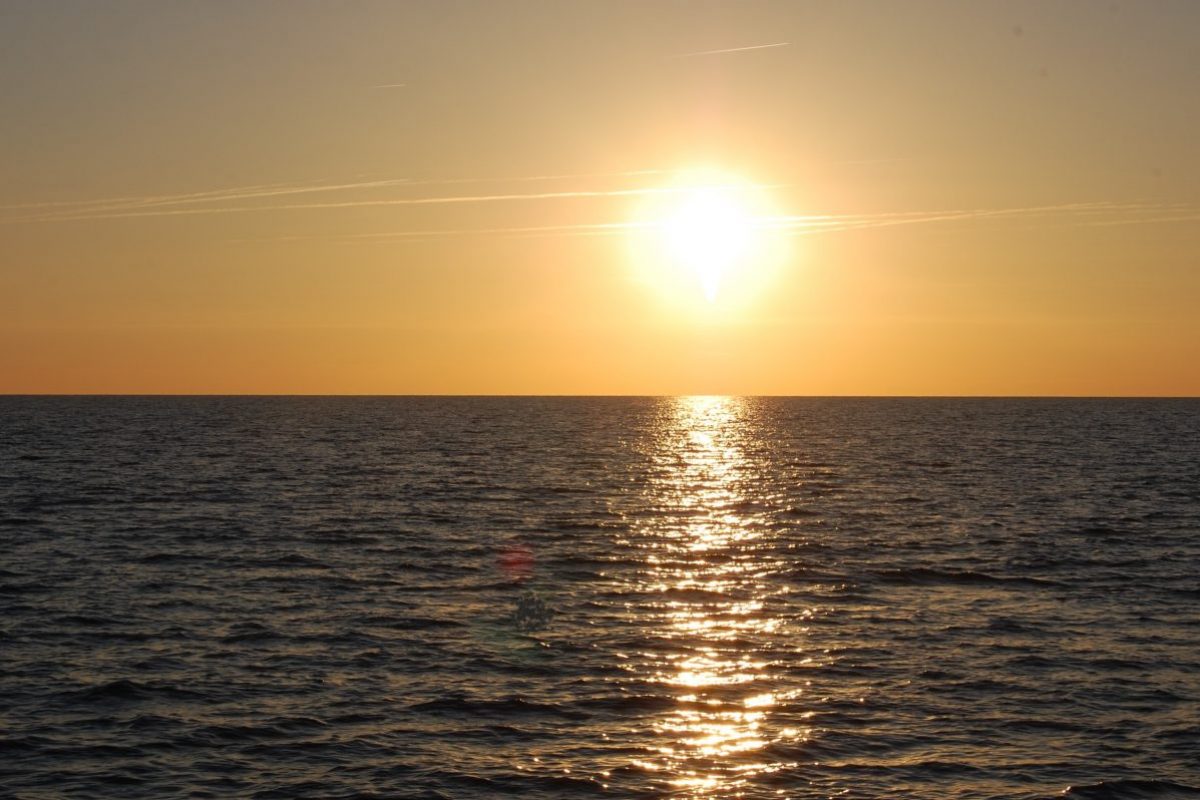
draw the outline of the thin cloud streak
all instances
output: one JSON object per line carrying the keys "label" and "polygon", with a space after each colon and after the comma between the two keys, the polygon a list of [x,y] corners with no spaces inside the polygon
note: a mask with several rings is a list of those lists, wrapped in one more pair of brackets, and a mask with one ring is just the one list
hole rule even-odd
{"label": "thin cloud streak", "polygon": [[774,43],[709,50],[692,52],[673,55],[666,57],[672,59],[678,59],[712,55],[726,54],[790,46],[791,42],[778,42]]}
{"label": "thin cloud streak", "polygon": [[[1118,214],[1123,212],[1146,213],[1161,212],[1165,210],[1162,206],[1101,201],[998,209],[960,209],[941,211],[909,212],[892,212],[862,215],[819,215],[803,217],[775,217],[773,226],[798,235],[904,225],[1021,216],[1038,216],[1052,214],[1088,215],[1105,214]],[[1142,221],[1135,219],[1099,221],[1089,224],[1119,224]]]}
{"label": "thin cloud streak", "polygon": [[[162,216],[166,213],[113,213],[118,212],[136,212],[173,206],[212,202],[225,202],[309,193],[386,188],[400,186],[410,187],[448,185],[521,183],[593,178],[634,177],[667,174],[667,170],[638,170],[617,172],[553,174],[494,178],[466,178],[429,180],[389,179],[338,184],[290,185],[285,183],[263,184],[200,192],[139,197],[133,196],[12,206],[11,210],[32,210],[36,208],[56,207],[62,209],[53,212],[6,218],[0,222],[44,222],[118,218],[128,216]],[[226,212],[242,210],[269,210],[275,208],[298,208],[307,206],[247,206],[215,209],[193,209],[192,214]],[[357,201],[366,204],[375,204],[384,201]],[[323,207],[322,203],[312,207]]]}
{"label": "thin cloud streak", "polygon": [[193,198],[203,198],[222,199],[226,194],[289,186],[289,183],[269,183],[197,192],[162,195],[138,196],[122,196],[81,200],[66,200],[16,204],[0,206],[0,210],[28,210],[53,207],[73,207],[77,209],[91,207],[130,206],[172,201]]}
{"label": "thin cloud streak", "polygon": [[[1101,227],[1107,226],[1186,222],[1200,221],[1200,211],[1194,207],[1182,204],[1151,208],[1147,208],[1146,213],[1157,212],[1159,216],[1136,217],[1124,219],[1106,220],[1090,220],[1078,222],[1080,225]],[[1170,214],[1163,217],[1162,214]]]}
{"label": "thin cloud streak", "polygon": [[[179,208],[204,203],[224,203],[323,192],[445,185],[522,183],[577,179],[645,176],[663,174],[665,169],[620,172],[555,174],[494,178],[466,178],[414,181],[406,179],[388,179],[336,184],[299,185],[265,184],[182,194],[80,201],[72,208],[4,220],[8,222],[53,222],[245,213],[253,212],[537,201],[563,199],[666,195],[689,191],[681,186],[532,192],[505,192],[438,196],[362,199],[316,202]],[[1010,208],[986,208],[858,214],[818,214],[765,216],[757,221],[760,228],[802,235],[906,225],[1006,217],[1066,214],[1076,217],[1073,224],[1102,226],[1196,221],[1196,208],[1182,204],[1119,203],[1107,201]],[[352,239],[388,241],[466,236],[597,236],[654,224],[625,222],[573,225],[470,229],[445,229],[358,235]],[[766,184],[777,189],[781,184]]]}
{"label": "thin cloud streak", "polygon": [[505,183],[538,182],[571,179],[609,178],[618,177],[635,177],[674,174],[670,170],[656,169],[613,172],[555,174],[494,178],[464,178],[429,180],[413,182],[412,185],[423,185],[427,186],[438,185]]}
{"label": "thin cloud streak", "polygon": [[390,84],[376,85],[371,88],[378,89],[388,89],[408,87],[408,83],[397,83],[395,84]]}
{"label": "thin cloud streak", "polygon": [[207,208],[140,210],[97,213],[67,217],[48,217],[28,221],[65,221],[176,216],[295,210],[355,208],[364,207],[407,206],[503,202],[508,201],[530,201],[552,199],[644,196],[685,192],[685,187],[656,187],[631,189],[470,195],[346,201],[340,202],[283,204],[259,206],[234,206]]}
{"label": "thin cloud streak", "polygon": [[458,229],[443,229],[373,233],[349,235],[345,239],[368,241],[386,241],[419,237],[434,238],[468,236],[538,234],[551,235],[599,235],[654,227],[654,223],[646,222],[618,222],[614,223],[590,223],[571,225],[488,228]]}
{"label": "thin cloud streak", "polygon": [[616,222],[612,223],[584,223],[572,225],[437,229],[381,232],[327,236],[286,236],[261,239],[229,239],[228,242],[320,240],[333,240],[348,243],[391,243],[477,236],[520,237],[599,236],[639,229],[653,228],[657,224],[652,222]]}
{"label": "thin cloud streak", "polygon": [[107,212],[137,209],[145,209],[197,203],[240,200],[354,189],[381,188],[391,187],[410,183],[405,179],[383,180],[342,184],[326,184],[311,186],[289,186],[282,184],[254,186],[178,195],[172,195],[105,201],[88,201],[90,206],[36,217],[18,218],[10,221],[45,221],[106,218]]}
{"label": "thin cloud streak", "polygon": [[[1160,205],[1102,202],[1093,202],[993,209],[951,209],[938,211],[886,212],[871,214],[821,214],[760,217],[758,227],[794,235],[807,235],[892,226],[994,218],[1064,214],[1075,216],[1126,212],[1147,213],[1165,210]],[[567,236],[602,236],[655,227],[660,223],[645,221],[546,226],[401,231],[346,235],[342,241],[361,242],[396,243],[472,236],[517,236],[522,237]],[[1182,221],[1200,217],[1175,217],[1171,218],[1134,219],[1127,222]],[[1102,222],[1079,224],[1107,224]]]}

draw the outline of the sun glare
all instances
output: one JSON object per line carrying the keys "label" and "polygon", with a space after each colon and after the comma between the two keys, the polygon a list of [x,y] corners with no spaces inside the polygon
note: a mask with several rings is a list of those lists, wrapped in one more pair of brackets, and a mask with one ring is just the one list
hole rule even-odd
{"label": "sun glare", "polygon": [[754,232],[754,221],[748,210],[729,188],[704,186],[686,191],[676,209],[662,222],[662,234],[666,248],[672,259],[698,279],[706,298],[711,302],[715,300],[723,273],[745,256],[750,249]]}
{"label": "sun glare", "polygon": [[763,282],[769,267],[779,260],[779,241],[768,223],[771,213],[765,193],[761,186],[727,174],[707,171],[683,172],[670,184],[637,209],[634,227],[635,259],[641,280],[655,284],[669,300],[689,306],[712,307],[720,301],[724,306],[731,297],[746,297],[751,289]]}

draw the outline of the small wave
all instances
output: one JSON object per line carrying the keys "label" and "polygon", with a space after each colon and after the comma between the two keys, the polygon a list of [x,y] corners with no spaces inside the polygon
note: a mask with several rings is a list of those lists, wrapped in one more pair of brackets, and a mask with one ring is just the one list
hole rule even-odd
{"label": "small wave", "polygon": [[390,660],[390,654],[385,650],[381,648],[373,648],[357,652],[351,659],[351,663],[357,666],[369,666],[385,662]]}
{"label": "small wave", "polygon": [[249,562],[246,566],[261,568],[288,567],[300,567],[312,569],[332,569],[332,566],[314,558],[297,553],[289,553],[278,556],[259,559]]}
{"label": "small wave", "polygon": [[676,698],[663,695],[623,695],[608,697],[597,697],[577,701],[574,705],[589,709],[593,709],[625,713],[654,713],[678,708],[681,704]]}
{"label": "small wave", "polygon": [[117,624],[122,624],[120,620],[85,614],[71,614],[54,617],[53,624],[61,626],[90,627],[102,627]]}
{"label": "small wave", "polygon": [[996,618],[988,621],[987,626],[987,630],[1002,633],[1024,633],[1030,630],[1029,626],[1017,620],[1006,618]]}
{"label": "small wave", "polygon": [[1200,741],[1200,725],[1193,724],[1170,728],[1159,732],[1154,735],[1156,739],[1169,741],[1173,740],[1181,742],[1193,742]]}
{"label": "small wave", "polygon": [[173,686],[153,686],[126,679],[120,679],[62,693],[60,699],[73,703],[90,704],[139,702],[158,699],[185,700],[192,700],[204,697],[198,693]]}
{"label": "small wave", "polygon": [[919,567],[917,568],[876,571],[872,573],[879,582],[888,584],[911,585],[933,585],[940,584],[963,585],[1006,585],[1036,587],[1049,587],[1060,586],[1057,582],[1045,579],[1025,576],[997,576],[982,572],[946,570]]}
{"label": "small wave", "polygon": [[294,740],[297,735],[327,728],[326,722],[308,717],[277,718],[261,724],[211,724],[200,727],[188,736],[197,742],[211,744],[221,742],[256,742],[266,740],[285,739]]}
{"label": "small wave", "polygon": [[811,518],[818,517],[822,515],[820,511],[811,508],[798,506],[791,506],[780,512],[780,516],[791,518]]}
{"label": "small wave", "polygon": [[250,623],[240,623],[232,625],[227,633],[219,639],[224,643],[242,643],[268,641],[284,638],[282,634],[267,626],[252,622]]}
{"label": "small wave", "polygon": [[429,629],[462,627],[464,623],[448,619],[442,619],[423,617],[407,617],[384,621],[378,620],[371,622],[373,626],[397,630],[424,630]]}
{"label": "small wave", "polygon": [[1067,535],[1075,535],[1091,537],[1110,537],[1122,535],[1125,532],[1106,525],[1094,524],[1096,525],[1086,525],[1073,530],[1068,530],[1064,532]]}
{"label": "small wave", "polygon": [[683,602],[697,603],[704,602],[713,603],[728,602],[731,595],[725,592],[693,587],[670,587],[661,591],[661,597],[667,600]]}
{"label": "small wave", "polygon": [[457,772],[439,768],[420,771],[421,778],[441,783],[448,783],[470,788],[472,795],[457,794],[453,796],[471,796],[477,791],[485,789],[499,796],[517,797],[531,794],[538,796],[574,796],[580,793],[597,794],[605,793],[603,785],[597,779],[551,774],[519,774],[493,778],[466,772]]}
{"label": "small wave", "polygon": [[180,721],[172,718],[154,714],[139,714],[128,721],[127,726],[130,730],[141,731],[168,729],[177,725],[181,724]]}
{"label": "small wave", "polygon": [[999,727],[1016,732],[1037,734],[1043,732],[1085,732],[1089,730],[1088,726],[1066,720],[1050,719],[1016,719],[999,722]]}
{"label": "small wave", "polygon": [[771,510],[771,506],[764,503],[752,500],[737,500],[717,505],[716,510],[725,512],[744,513],[758,513]]}
{"label": "small wave", "polygon": [[11,584],[0,584],[0,594],[28,594],[47,593],[51,591],[50,587],[32,581],[30,582]]}
{"label": "small wave", "polygon": [[154,552],[141,557],[137,559],[137,563],[148,564],[168,564],[194,562],[206,562],[212,560],[211,556],[198,555],[194,554],[173,552]]}
{"label": "small wave", "polygon": [[17,757],[25,753],[37,753],[53,743],[52,739],[39,736],[28,736],[20,737],[6,736],[0,738],[0,753],[8,756]]}
{"label": "small wave", "polygon": [[591,716],[585,712],[573,711],[558,704],[536,703],[520,697],[513,697],[497,700],[471,699],[461,695],[456,695],[427,701],[409,706],[410,710],[437,713],[479,715],[485,717],[525,716],[531,715],[554,716],[577,720],[587,719]]}
{"label": "small wave", "polygon": [[148,687],[133,681],[125,679],[121,679],[98,685],[89,687],[68,694],[73,699],[90,702],[112,700],[127,700],[142,699],[151,695]]}
{"label": "small wave", "polygon": [[1179,800],[1200,797],[1200,788],[1160,780],[1114,780],[1079,786],[1072,786],[1062,792],[1062,796],[1084,800]]}

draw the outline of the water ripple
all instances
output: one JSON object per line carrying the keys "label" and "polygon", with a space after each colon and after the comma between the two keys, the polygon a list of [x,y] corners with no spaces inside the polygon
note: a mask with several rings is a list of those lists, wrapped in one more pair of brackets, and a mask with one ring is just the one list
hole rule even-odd
{"label": "water ripple", "polygon": [[0,793],[17,797],[290,797],[993,798],[1182,798],[1199,796],[1200,598],[1194,567],[1200,560],[1200,405],[1197,401],[331,398],[0,398],[0,651]]}

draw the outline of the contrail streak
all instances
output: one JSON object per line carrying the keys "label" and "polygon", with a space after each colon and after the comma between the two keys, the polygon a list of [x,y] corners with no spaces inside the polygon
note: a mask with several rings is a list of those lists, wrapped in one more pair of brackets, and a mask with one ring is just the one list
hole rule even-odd
{"label": "contrail streak", "polygon": [[33,219],[28,221],[56,221],[154,217],[292,210],[354,208],[363,207],[433,205],[517,201],[528,201],[552,199],[638,196],[679,193],[689,191],[684,187],[662,187],[612,190],[598,190],[447,196],[313,203],[280,204],[274,205],[176,209],[166,208],[145,210],[107,211],[69,216],[56,216]]}
{"label": "contrail streak", "polygon": [[547,235],[600,235],[634,229],[654,227],[654,223],[644,222],[617,222],[615,223],[587,223],[571,225],[485,228],[420,230],[373,233],[349,235],[345,239],[383,241],[423,237],[434,238],[457,236],[542,234]]}
{"label": "contrail streak", "polygon": [[700,56],[724,54],[790,46],[791,42],[779,42],[775,43],[700,51],[685,53],[668,56],[668,58],[675,59],[695,57]]}
{"label": "contrail streak", "polygon": [[[1150,212],[1160,208],[1144,204],[1122,204],[1107,202],[1089,202],[997,209],[951,209],[939,211],[885,212],[870,214],[824,214],[765,216],[757,218],[756,227],[796,235],[806,235],[899,225],[971,220],[980,218],[1064,213],[1075,214],[1100,214],[1124,211]],[[632,230],[656,229],[661,223],[654,221],[617,222],[545,226],[453,229],[434,229],[353,234],[335,238],[350,242],[398,243],[402,242],[471,236],[539,237],[552,236],[600,236],[618,234]],[[1186,216],[1171,219],[1192,219]]]}
{"label": "contrail streak", "polygon": [[193,198],[209,198],[220,199],[229,194],[288,186],[288,183],[268,183],[198,192],[143,196],[122,196],[81,200],[69,200],[14,204],[0,206],[0,210],[29,210],[41,208],[64,207],[113,206],[140,205],[152,203],[175,201]]}
{"label": "contrail streak", "polygon": [[891,226],[1014,216],[1032,216],[1057,213],[1088,214],[1103,214],[1127,211],[1146,213],[1157,210],[1156,206],[1141,204],[1120,204],[1108,202],[1091,202],[996,209],[957,209],[941,211],[901,212],[887,212],[876,214],[850,215],[818,215],[769,218],[771,227],[787,230],[800,235],[806,234]]}
{"label": "contrail streak", "polygon": [[628,230],[652,228],[658,223],[648,222],[616,222],[612,223],[585,223],[569,225],[481,228],[432,229],[351,234],[329,236],[288,236],[265,239],[240,239],[227,241],[289,241],[309,239],[332,239],[344,242],[367,243],[386,243],[472,236],[509,236],[522,238],[552,236],[601,236]]}
{"label": "contrail streak", "polygon": [[650,169],[613,172],[550,174],[527,176],[491,178],[481,178],[475,177],[414,181],[410,185],[445,185],[479,183],[506,183],[537,182],[572,179],[623,177],[633,177],[672,174],[670,170]]}
{"label": "contrail streak", "polygon": [[[471,184],[547,182],[572,179],[650,176],[664,174],[667,170],[639,170],[635,171],[556,174],[491,178],[466,178],[426,180],[390,179],[336,184],[290,185],[285,183],[263,184],[199,192],[138,197],[120,197],[9,206],[10,210],[42,211],[38,213],[4,219],[0,222],[42,222],[80,220],[134,216],[139,214],[118,214],[114,212],[135,212],[181,205],[243,200],[310,193],[386,188],[404,185],[408,187]],[[220,209],[230,211],[274,208],[248,206],[243,209]],[[198,209],[193,213],[212,213],[216,209]]]}
{"label": "contrail streak", "polygon": [[40,216],[17,218],[8,221],[48,221],[105,218],[111,212],[210,202],[240,200],[353,189],[390,187],[410,183],[403,178],[377,181],[307,186],[289,186],[281,184],[245,187],[196,193],[93,201],[84,201],[88,205]]}

